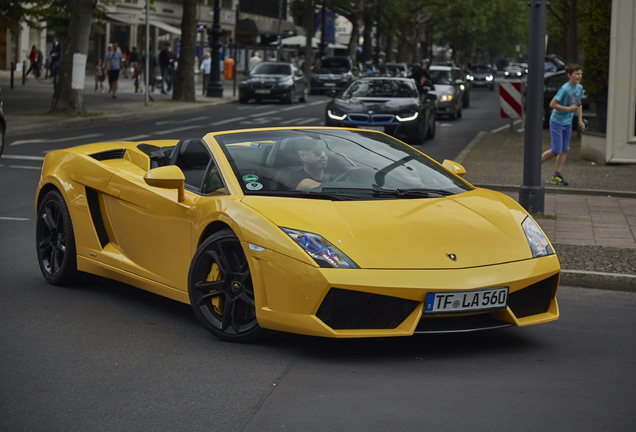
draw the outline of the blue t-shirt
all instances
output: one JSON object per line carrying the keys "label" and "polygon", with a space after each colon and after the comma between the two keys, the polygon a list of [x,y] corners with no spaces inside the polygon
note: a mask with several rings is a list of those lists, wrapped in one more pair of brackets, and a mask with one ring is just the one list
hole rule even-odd
{"label": "blue t-shirt", "polygon": [[[577,105],[583,95],[583,88],[581,84],[577,84],[573,88],[568,81],[561,87],[554,98],[556,99],[559,105],[568,107],[572,105]],[[572,124],[574,113],[553,109],[550,120],[555,123],[562,125],[568,125]]]}

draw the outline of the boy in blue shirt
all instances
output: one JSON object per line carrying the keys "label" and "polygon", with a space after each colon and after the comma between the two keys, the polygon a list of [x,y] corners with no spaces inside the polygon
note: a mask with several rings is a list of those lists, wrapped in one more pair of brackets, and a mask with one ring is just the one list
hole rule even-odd
{"label": "boy in blue shirt", "polygon": [[568,152],[574,114],[578,111],[578,119],[580,128],[585,130],[585,125],[583,121],[582,112],[581,100],[583,96],[583,88],[580,83],[582,76],[582,68],[580,65],[571,63],[566,66],[566,73],[569,79],[560,89],[550,103],[550,108],[553,110],[550,119],[551,149],[544,152],[541,158],[542,163],[556,156],[556,170],[551,180],[553,184],[567,186],[568,183],[561,174]]}

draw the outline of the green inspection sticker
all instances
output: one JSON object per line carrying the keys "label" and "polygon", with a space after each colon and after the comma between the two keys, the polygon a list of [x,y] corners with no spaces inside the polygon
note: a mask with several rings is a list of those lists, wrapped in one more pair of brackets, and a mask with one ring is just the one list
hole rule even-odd
{"label": "green inspection sticker", "polygon": [[246,182],[254,182],[258,180],[258,176],[257,176],[253,174],[247,174],[243,176],[243,180]]}

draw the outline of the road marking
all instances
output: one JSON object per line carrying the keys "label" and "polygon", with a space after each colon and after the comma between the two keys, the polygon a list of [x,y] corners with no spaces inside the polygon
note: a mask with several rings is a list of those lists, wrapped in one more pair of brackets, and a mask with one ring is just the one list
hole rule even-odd
{"label": "road marking", "polygon": [[48,139],[44,139],[22,140],[17,140],[8,145],[10,146],[15,146],[34,143],[49,143],[69,141],[73,140],[77,140],[96,137],[103,136],[103,134],[87,134],[89,135],[66,137],[68,138]]}
{"label": "road marking", "polygon": [[28,221],[31,219],[27,218],[9,217],[1,217],[0,215],[0,220],[17,221]]}
{"label": "road marking", "polygon": [[41,156],[37,156],[17,155],[5,155],[1,157],[4,159],[20,160],[24,160],[43,161],[45,157]]}
{"label": "road marking", "polygon": [[154,124],[158,125],[177,124],[190,123],[196,121],[200,121],[207,120],[210,118],[206,116],[203,117],[199,117],[181,121],[173,120],[159,121]]}
{"label": "road marking", "polygon": [[277,114],[281,111],[279,108],[279,110],[263,112],[263,113],[252,114],[248,117],[259,117],[273,114]]}
{"label": "road marking", "polygon": [[231,119],[228,119],[215,122],[209,124],[209,126],[217,126],[229,123],[236,121],[235,117]]}
{"label": "road marking", "polygon": [[154,135],[162,135],[188,130],[199,128],[203,125],[191,125],[193,126],[188,126],[179,128],[171,129],[163,131],[159,131],[152,134]]}
{"label": "road marking", "polygon": [[41,170],[42,167],[40,166],[30,166],[14,165],[10,165],[8,166],[9,168],[24,169]]}
{"label": "road marking", "polygon": [[305,124],[314,122],[321,123],[321,118],[317,118],[313,117],[315,118],[297,118],[279,122],[279,124]]}

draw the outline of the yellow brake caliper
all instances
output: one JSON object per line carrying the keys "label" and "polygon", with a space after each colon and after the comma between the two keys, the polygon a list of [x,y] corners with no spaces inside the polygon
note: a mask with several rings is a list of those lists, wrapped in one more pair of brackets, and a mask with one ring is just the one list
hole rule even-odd
{"label": "yellow brake caliper", "polygon": [[[216,281],[221,279],[221,274],[218,264],[214,263],[211,268],[206,280],[209,282]],[[222,316],[222,310],[223,310],[222,306],[223,299],[219,296],[212,298],[211,303],[214,308],[215,312]],[[213,292],[217,290],[211,291]]]}

